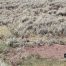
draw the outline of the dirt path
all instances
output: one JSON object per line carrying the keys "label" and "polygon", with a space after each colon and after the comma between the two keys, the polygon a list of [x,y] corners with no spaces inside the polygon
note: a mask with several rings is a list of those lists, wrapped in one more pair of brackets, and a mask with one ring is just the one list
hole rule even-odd
{"label": "dirt path", "polygon": [[41,56],[42,58],[46,58],[59,59],[63,59],[64,57],[64,53],[66,53],[66,45],[61,45],[55,44],[50,46],[48,45],[41,46],[29,47],[22,47],[13,49],[11,48],[9,52],[9,53],[6,54],[6,58],[15,66],[16,66],[16,64],[20,62],[22,58],[22,57],[26,57],[30,55],[31,54],[37,54]]}
{"label": "dirt path", "polygon": [[47,45],[39,47],[30,48],[26,49],[28,50],[30,54],[39,54],[41,57],[46,58],[53,58],[60,59],[64,58],[64,53],[66,53],[66,45],[60,45],[56,44],[56,45],[49,46]]}

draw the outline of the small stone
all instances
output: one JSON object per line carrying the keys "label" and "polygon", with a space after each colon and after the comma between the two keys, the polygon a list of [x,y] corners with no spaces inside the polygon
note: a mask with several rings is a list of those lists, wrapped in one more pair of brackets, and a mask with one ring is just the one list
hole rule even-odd
{"label": "small stone", "polygon": [[64,58],[66,58],[66,52],[64,55]]}

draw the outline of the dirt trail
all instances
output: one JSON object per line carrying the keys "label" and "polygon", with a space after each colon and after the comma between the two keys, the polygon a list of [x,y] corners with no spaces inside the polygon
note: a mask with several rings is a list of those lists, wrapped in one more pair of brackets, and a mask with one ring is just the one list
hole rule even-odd
{"label": "dirt trail", "polygon": [[20,62],[23,57],[26,57],[30,55],[31,54],[37,54],[41,56],[42,58],[46,58],[57,59],[64,59],[64,53],[66,53],[66,45],[61,45],[55,44],[50,46],[48,45],[41,46],[29,47],[22,47],[18,48],[10,49],[9,53],[7,53],[6,58],[14,65],[15,65]]}
{"label": "dirt trail", "polygon": [[27,48],[27,51],[31,54],[39,54],[41,57],[46,58],[53,58],[60,59],[64,58],[64,53],[66,53],[66,45],[60,45],[56,44],[51,46],[46,45],[44,46],[31,48]]}

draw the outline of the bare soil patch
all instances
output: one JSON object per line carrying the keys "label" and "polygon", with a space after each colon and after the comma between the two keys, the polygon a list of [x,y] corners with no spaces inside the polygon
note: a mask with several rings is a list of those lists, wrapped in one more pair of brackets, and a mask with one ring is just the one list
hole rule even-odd
{"label": "bare soil patch", "polygon": [[22,58],[26,57],[33,54],[38,55],[40,55],[41,58],[45,58],[58,59],[64,59],[64,53],[66,53],[66,45],[62,45],[56,44],[49,46],[50,45],[39,46],[29,47],[25,47],[13,48],[12,50],[12,47],[6,55],[6,59],[8,60],[15,66],[20,62]]}

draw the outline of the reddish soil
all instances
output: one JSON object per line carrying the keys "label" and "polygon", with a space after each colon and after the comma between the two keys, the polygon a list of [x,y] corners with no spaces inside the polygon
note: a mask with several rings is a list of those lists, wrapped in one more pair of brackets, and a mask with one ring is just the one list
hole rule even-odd
{"label": "reddish soil", "polygon": [[[66,45],[61,45],[55,44],[50,46],[48,45],[41,46],[29,47],[21,47],[17,48],[13,49],[15,48],[11,49],[10,50],[8,54],[7,52],[6,58],[11,62],[12,62],[13,65],[14,63],[16,64],[18,62],[19,63],[21,61],[19,60],[23,58],[21,57],[26,57],[30,55],[31,54],[37,54],[41,56],[43,58],[50,58],[59,59],[63,59],[64,57],[64,53],[66,53]],[[15,66],[17,65],[15,65],[14,65]]]}
{"label": "reddish soil", "polygon": [[39,47],[29,48],[27,48],[27,51],[31,54],[39,54],[41,57],[46,58],[54,58],[59,59],[64,58],[64,53],[66,53],[66,45],[60,45],[56,44],[51,46],[47,45]]}

